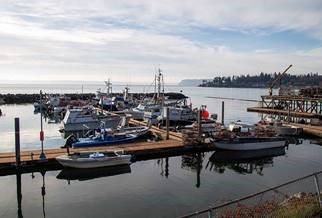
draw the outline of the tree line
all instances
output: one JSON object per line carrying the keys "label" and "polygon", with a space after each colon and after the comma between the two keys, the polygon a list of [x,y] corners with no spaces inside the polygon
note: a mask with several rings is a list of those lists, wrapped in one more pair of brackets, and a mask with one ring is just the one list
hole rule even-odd
{"label": "tree line", "polygon": [[[279,73],[274,73],[270,74],[261,72],[259,75],[252,75],[246,74],[248,75],[231,76],[215,77],[209,80],[203,80],[199,87],[225,87],[248,88],[264,88],[269,87],[272,82],[281,74]],[[310,86],[322,86],[322,76],[317,73],[310,73],[306,74],[297,75],[285,74],[281,80],[276,83],[274,87],[284,86],[286,85],[299,87]]]}

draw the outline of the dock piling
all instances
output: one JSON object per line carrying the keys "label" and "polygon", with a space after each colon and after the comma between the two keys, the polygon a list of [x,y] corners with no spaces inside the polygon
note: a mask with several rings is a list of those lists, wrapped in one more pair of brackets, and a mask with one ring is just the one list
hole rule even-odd
{"label": "dock piling", "polygon": [[170,110],[168,106],[166,109],[166,140],[169,140],[169,130],[170,120],[169,118],[170,114]]}
{"label": "dock piling", "polygon": [[21,160],[20,153],[20,129],[19,118],[15,118],[14,121],[15,119],[15,148],[16,164],[17,169],[20,165]]}
{"label": "dock piling", "polygon": [[202,131],[201,115],[201,113],[203,111],[199,110],[198,110],[198,118],[197,116],[198,121],[197,119],[198,125],[198,137],[199,141],[201,141]]}
{"label": "dock piling", "polygon": [[224,111],[225,113],[224,108],[224,101],[222,101],[222,118],[221,116],[222,120],[222,124],[224,124]]}

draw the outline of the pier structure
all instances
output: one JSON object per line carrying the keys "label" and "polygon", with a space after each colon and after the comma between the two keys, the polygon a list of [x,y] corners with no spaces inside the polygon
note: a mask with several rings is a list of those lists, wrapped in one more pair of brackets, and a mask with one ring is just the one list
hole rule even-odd
{"label": "pier structure", "polygon": [[322,137],[322,97],[308,97],[293,95],[264,95],[266,96],[261,96],[261,100],[258,107],[253,107],[247,108],[247,112],[254,112],[267,115],[270,115],[274,117],[277,117],[282,120],[286,121],[292,125],[304,127],[304,132],[310,134],[320,137]]}

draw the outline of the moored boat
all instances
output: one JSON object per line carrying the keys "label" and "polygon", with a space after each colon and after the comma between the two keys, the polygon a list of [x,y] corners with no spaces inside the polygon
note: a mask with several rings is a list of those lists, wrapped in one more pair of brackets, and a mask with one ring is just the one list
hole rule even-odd
{"label": "moored boat", "polygon": [[118,144],[122,144],[131,142],[138,138],[138,135],[134,134],[128,134],[124,133],[116,134],[104,134],[104,133],[98,136],[93,136],[86,138],[78,138],[76,142],[72,143],[72,146],[76,148],[79,147],[86,147],[105,146]]}
{"label": "moored boat", "polygon": [[131,155],[127,155],[122,151],[116,151],[112,152],[87,152],[77,153],[70,155],[63,155],[56,157],[56,159],[59,163],[65,167],[78,168],[92,168],[103,167],[121,165],[130,164],[131,160]]}
{"label": "moored boat", "polygon": [[117,128],[121,121],[121,117],[117,115],[107,114],[99,114],[95,112],[92,108],[78,108],[76,109],[71,109],[67,110],[66,114],[62,122],[63,126],[62,130],[67,131],[74,131],[91,130],[99,128],[103,123],[106,128]]}
{"label": "moored boat", "polygon": [[215,147],[219,149],[228,150],[252,150],[267,149],[272,148],[283,147],[286,145],[286,141],[284,138],[278,137],[257,137],[251,136],[249,137],[235,137],[237,138],[219,140],[215,142]]}

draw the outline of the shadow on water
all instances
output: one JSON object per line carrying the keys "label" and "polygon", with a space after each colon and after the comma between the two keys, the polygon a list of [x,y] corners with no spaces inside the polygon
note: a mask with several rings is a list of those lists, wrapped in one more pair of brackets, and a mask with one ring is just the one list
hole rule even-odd
{"label": "shadow on water", "polygon": [[255,171],[259,175],[263,175],[263,169],[269,167],[273,167],[273,159],[278,156],[285,155],[285,146],[280,148],[276,148],[259,150],[247,151],[217,151],[212,154],[206,167],[210,170],[214,170],[220,173],[224,173],[226,169],[230,169],[238,173],[245,174],[251,174]]}
{"label": "shadow on water", "polygon": [[[89,169],[81,169],[67,168],[63,168],[57,176],[57,179],[67,180],[69,184],[70,180],[76,180],[83,181],[95,179],[97,178],[113,176],[122,174],[131,173],[130,165],[120,165],[122,166],[105,167],[101,168]],[[22,218],[23,217],[22,208],[22,185],[21,178],[22,172],[17,171],[16,176],[16,180],[17,202],[17,217]],[[42,194],[42,209],[43,217],[46,217],[45,202],[46,188],[45,177],[47,170],[39,170],[42,177],[41,196]],[[33,171],[31,174],[32,179],[36,178]]]}
{"label": "shadow on water", "polygon": [[56,178],[59,179],[70,181],[70,180],[74,180],[83,181],[90,180],[98,178],[111,176],[123,174],[127,173],[131,173],[131,170],[130,165],[122,165],[120,166],[116,166],[99,168],[89,169],[64,168],[59,174],[58,174]]}

